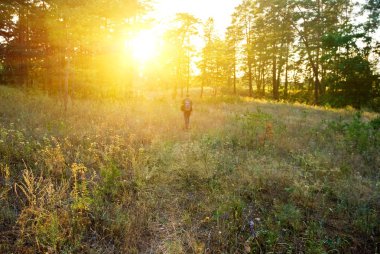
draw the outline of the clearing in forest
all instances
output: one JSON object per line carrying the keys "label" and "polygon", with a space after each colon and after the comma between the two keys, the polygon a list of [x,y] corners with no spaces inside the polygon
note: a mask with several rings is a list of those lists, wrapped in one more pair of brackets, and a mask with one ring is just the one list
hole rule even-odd
{"label": "clearing in forest", "polygon": [[380,198],[379,170],[380,166],[380,121],[377,114],[349,110],[336,110],[227,97],[195,100],[190,131],[182,131],[183,120],[179,101],[165,98],[112,101],[76,100],[65,112],[57,100],[36,92],[24,92],[0,86],[0,252],[5,253],[255,253],[273,252],[318,253],[333,251],[344,253],[373,253],[379,250]]}

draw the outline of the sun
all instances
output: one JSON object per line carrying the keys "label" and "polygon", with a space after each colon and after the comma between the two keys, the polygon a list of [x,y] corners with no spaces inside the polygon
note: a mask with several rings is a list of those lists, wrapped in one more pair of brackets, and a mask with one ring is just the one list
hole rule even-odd
{"label": "sun", "polygon": [[126,40],[125,43],[125,47],[130,51],[132,55],[135,60],[141,63],[144,63],[156,57],[158,53],[158,49],[159,41],[158,35],[153,31],[149,30],[139,31],[131,40]]}

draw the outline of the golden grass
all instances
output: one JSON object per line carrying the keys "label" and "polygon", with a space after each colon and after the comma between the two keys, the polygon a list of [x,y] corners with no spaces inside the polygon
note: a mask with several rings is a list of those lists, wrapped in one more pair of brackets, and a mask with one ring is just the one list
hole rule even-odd
{"label": "golden grass", "polygon": [[27,93],[0,86],[0,188],[0,228],[0,251],[24,253],[42,252],[46,253],[220,253],[299,252],[316,253],[331,251],[371,253],[378,248],[380,212],[379,165],[379,133],[368,125],[377,115],[365,112],[360,124],[352,120],[356,112],[351,110],[335,110],[238,98],[215,98],[195,99],[190,131],[184,131],[179,99],[173,100],[162,96],[119,101],[103,100],[99,101],[85,100],[74,101],[66,113],[57,99],[32,91]]}

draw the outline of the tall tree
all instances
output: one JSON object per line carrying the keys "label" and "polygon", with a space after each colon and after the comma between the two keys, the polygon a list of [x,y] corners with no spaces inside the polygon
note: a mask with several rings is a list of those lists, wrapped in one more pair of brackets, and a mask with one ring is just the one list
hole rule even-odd
{"label": "tall tree", "polygon": [[237,69],[238,51],[238,47],[240,39],[241,34],[238,32],[240,32],[235,20],[233,17],[232,24],[232,25],[227,28],[226,35],[225,34],[226,40],[226,46],[227,76],[229,85],[232,78],[233,88],[233,92],[236,96],[237,92]]}
{"label": "tall tree", "polygon": [[203,39],[205,43],[205,45],[203,49],[202,50],[202,59],[200,63],[201,77],[201,91],[200,96],[202,99],[204,90],[204,86],[210,83],[211,79],[211,75],[213,66],[213,61],[212,56],[214,55],[212,51],[215,51],[214,43],[215,39],[215,33],[214,20],[213,18],[209,18],[205,23],[203,27]]}
{"label": "tall tree", "polygon": [[254,32],[253,28],[254,22],[254,14],[253,9],[254,11],[255,3],[251,0],[243,0],[243,2],[235,8],[235,11],[233,15],[233,21],[237,22],[233,25],[239,28],[242,35],[241,39],[243,40],[243,47],[245,67],[245,76],[248,81],[249,95],[251,98],[253,95],[253,62],[252,41],[252,37]]}
{"label": "tall tree", "polygon": [[[174,29],[172,34],[174,35],[173,40],[176,40],[177,52],[177,63],[176,67],[177,79],[177,83],[180,83],[181,93],[182,98],[184,94],[184,88],[183,83],[186,83],[186,89],[188,94],[189,90],[191,71],[191,53],[194,49],[192,43],[190,39],[198,33],[198,29],[197,24],[199,23],[199,19],[195,18],[193,15],[186,13],[177,13],[174,21],[176,25]],[[177,91],[177,84],[176,84],[174,94],[175,98]]]}
{"label": "tall tree", "polygon": [[258,0],[255,10],[256,14],[261,17],[261,22],[257,22],[255,28],[260,31],[257,35],[259,41],[264,41],[265,43],[263,48],[257,48],[258,51],[264,50],[269,57],[270,55],[272,66],[272,76],[273,98],[278,101],[279,97],[279,91],[283,67],[286,62],[286,53],[292,38],[290,19],[291,9],[287,0],[274,0],[269,2],[267,1]]}

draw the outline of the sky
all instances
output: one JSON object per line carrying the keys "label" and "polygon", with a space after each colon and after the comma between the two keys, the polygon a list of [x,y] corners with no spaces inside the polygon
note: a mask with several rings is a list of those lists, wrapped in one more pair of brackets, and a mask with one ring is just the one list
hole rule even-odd
{"label": "sky", "polygon": [[[215,27],[218,32],[220,36],[224,36],[225,29],[230,25],[231,21],[231,16],[234,11],[235,7],[240,4],[243,0],[152,0],[154,10],[152,14],[155,19],[161,23],[163,27],[168,23],[174,18],[176,13],[182,12],[186,12],[191,14],[198,18],[202,19],[202,21],[206,21],[210,17],[214,18]],[[363,20],[365,18],[360,16],[355,18],[358,22]],[[362,0],[355,1],[362,4],[366,1]],[[378,38],[380,38],[380,31],[375,35]]]}
{"label": "sky", "polygon": [[168,22],[174,18],[176,13],[183,12],[187,12],[204,21],[210,17],[214,18],[215,27],[220,36],[223,36],[226,28],[230,25],[231,21],[231,15],[234,11],[234,9],[242,0],[153,0],[153,7],[155,10],[152,15],[160,22],[164,24]]}

